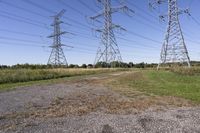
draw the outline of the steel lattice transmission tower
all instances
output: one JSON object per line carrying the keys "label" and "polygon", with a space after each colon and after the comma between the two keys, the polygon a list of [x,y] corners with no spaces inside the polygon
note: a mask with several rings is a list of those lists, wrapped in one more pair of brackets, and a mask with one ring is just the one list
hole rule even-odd
{"label": "steel lattice transmission tower", "polygon": [[[160,62],[157,68],[159,69],[160,65],[165,64],[172,64],[170,63],[177,64],[177,63],[186,64],[189,68],[190,66],[190,60],[184,39],[180,24],[179,19],[179,15],[183,13],[188,13],[188,10],[181,10],[178,8],[177,1],[179,0],[168,0],[168,23],[167,31],[165,37],[161,52],[160,57]],[[151,7],[152,6],[155,4],[162,4],[162,3],[167,1],[167,0],[154,0],[154,2],[150,2]],[[161,20],[162,19],[166,16],[160,16]]]}
{"label": "steel lattice transmission tower", "polygon": [[53,66],[59,66],[63,65],[66,66],[68,65],[67,62],[66,58],[63,51],[62,46],[66,46],[61,43],[61,35],[65,34],[66,33],[68,32],[62,32],[60,28],[60,24],[64,22],[60,21],[60,17],[64,14],[65,10],[60,11],[57,15],[53,16],[54,18],[54,22],[51,26],[55,27],[54,28],[54,33],[51,35],[47,37],[49,38],[53,38],[53,45],[49,47],[53,48],[52,49],[48,62],[48,64],[52,65]]}
{"label": "steel lattice transmission tower", "polygon": [[91,19],[95,21],[100,22],[98,19],[103,17],[103,28],[101,29],[96,29],[97,32],[100,32],[101,36],[101,43],[97,51],[94,63],[94,65],[100,62],[105,63],[108,65],[109,64],[111,65],[112,62],[117,62],[120,64],[122,61],[121,53],[120,52],[116,39],[114,32],[114,29],[124,30],[126,30],[119,25],[117,25],[113,24],[112,19],[112,14],[117,12],[121,10],[124,12],[133,11],[126,6],[125,5],[121,5],[118,7],[111,7],[112,0],[97,0],[103,9],[103,12],[100,13],[95,16],[90,17]]}

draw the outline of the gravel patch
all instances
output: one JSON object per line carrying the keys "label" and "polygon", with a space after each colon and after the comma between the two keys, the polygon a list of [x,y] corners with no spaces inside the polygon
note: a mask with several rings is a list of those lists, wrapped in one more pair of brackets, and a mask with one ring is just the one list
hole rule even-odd
{"label": "gravel patch", "polygon": [[8,113],[24,111],[28,108],[33,106],[36,107],[45,107],[49,105],[52,100],[58,97],[63,97],[67,94],[71,92],[76,91],[76,85],[57,84],[56,85],[38,86],[25,87],[17,88],[16,90],[0,93],[0,115],[6,114]]}
{"label": "gravel patch", "polygon": [[[35,120],[30,124],[23,127],[17,127],[15,131],[22,133],[45,133],[43,132],[53,133],[57,132],[58,133],[123,133],[157,133],[155,132],[162,133],[200,133],[200,108],[179,108],[177,109],[172,109],[159,112],[155,111],[154,112],[150,111],[146,111],[142,113],[138,114],[123,115],[107,114],[99,112],[93,112],[89,114],[81,116],[71,116],[59,118],[50,119],[46,120]],[[12,133],[13,131],[7,130],[8,133]],[[176,117],[180,115],[182,117]]]}

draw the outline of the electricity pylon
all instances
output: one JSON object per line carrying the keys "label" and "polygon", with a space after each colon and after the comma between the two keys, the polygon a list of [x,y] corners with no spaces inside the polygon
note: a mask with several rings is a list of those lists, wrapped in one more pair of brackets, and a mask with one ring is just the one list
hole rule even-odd
{"label": "electricity pylon", "polygon": [[[188,67],[190,67],[190,60],[184,39],[180,24],[179,19],[179,15],[183,13],[188,13],[188,10],[181,10],[178,8],[177,1],[179,0],[168,0],[168,12],[167,17],[168,15],[168,26],[164,41],[161,51],[160,57],[160,61],[158,65],[157,70],[163,64],[175,64],[180,63],[184,65],[185,64],[187,64]],[[156,4],[162,4],[162,3],[167,1],[167,0],[152,0],[154,1],[149,3],[152,7]],[[160,16],[161,20],[162,19],[166,16]]]}
{"label": "electricity pylon", "polygon": [[117,12],[121,10],[128,13],[130,11],[134,12],[126,6],[125,5],[121,5],[118,7],[111,7],[111,1],[113,0],[97,0],[98,2],[102,7],[103,8],[103,12],[100,13],[95,16],[89,17],[93,20],[99,22],[98,18],[103,17],[104,24],[102,29],[96,29],[96,31],[101,33],[101,43],[97,51],[95,59],[94,64],[95,65],[100,62],[102,63],[106,63],[106,65],[111,65],[111,63],[116,62],[117,62],[120,64],[122,61],[121,53],[120,52],[116,39],[114,32],[114,29],[126,30],[119,25],[113,24],[112,19],[112,14]]}
{"label": "electricity pylon", "polygon": [[53,48],[52,49],[48,62],[48,64],[52,65],[53,66],[62,66],[60,65],[66,66],[68,65],[67,62],[66,58],[63,51],[62,46],[67,46],[61,43],[61,35],[65,34],[66,33],[68,32],[62,32],[60,28],[60,24],[64,22],[60,21],[60,17],[64,14],[65,10],[60,11],[57,15],[53,16],[54,18],[54,22],[51,26],[55,27],[54,28],[54,33],[51,35],[47,37],[49,38],[53,38],[53,45],[49,47]]}

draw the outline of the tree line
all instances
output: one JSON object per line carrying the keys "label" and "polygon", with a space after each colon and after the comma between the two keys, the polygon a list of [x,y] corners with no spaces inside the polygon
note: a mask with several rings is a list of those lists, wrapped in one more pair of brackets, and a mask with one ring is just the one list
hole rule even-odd
{"label": "tree line", "polygon": [[[29,63],[23,64],[9,65],[0,65],[0,69],[45,69],[62,68],[153,68],[157,67],[158,64],[156,63],[143,63],[145,62],[138,63],[128,62],[130,63],[120,62],[113,62],[109,63],[103,62],[99,62],[95,65],[91,64],[84,64],[80,65],[76,64],[69,64],[68,66],[64,65],[60,65],[56,66],[40,64],[27,64]],[[200,66],[200,62],[198,61],[191,61],[192,66]]]}

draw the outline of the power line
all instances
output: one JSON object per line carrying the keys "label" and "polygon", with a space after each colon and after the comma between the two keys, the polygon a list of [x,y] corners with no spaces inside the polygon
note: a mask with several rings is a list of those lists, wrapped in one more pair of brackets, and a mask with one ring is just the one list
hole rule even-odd
{"label": "power line", "polygon": [[42,37],[42,35],[35,34],[22,32],[16,31],[5,29],[0,29],[0,31],[8,32],[11,33],[24,35],[29,36],[38,37]]}
{"label": "power line", "polygon": [[[140,46],[144,46],[145,48],[146,45],[140,43],[134,40],[129,39],[117,36],[116,36],[118,39],[123,40],[127,42],[134,43],[135,44],[139,44]],[[94,36],[86,36],[87,34],[82,33],[74,31],[69,31],[72,32],[80,36],[81,37],[89,39],[92,39],[90,38]],[[138,34],[135,36],[139,35],[140,38],[150,41],[153,41],[155,44],[155,42],[161,44],[161,42],[159,42],[159,41],[148,38],[145,36]],[[149,48],[157,48],[159,47],[153,46],[146,46]],[[135,34],[131,33],[128,33],[134,35],[136,34],[134,33]],[[95,37],[93,40],[97,40]]]}
{"label": "power line", "polygon": [[[155,49],[159,47],[154,47],[145,45],[141,43],[137,42],[133,40],[123,38],[119,37],[116,38],[118,38],[125,41],[133,43],[134,42],[135,42],[134,45],[133,45],[123,44],[123,46],[133,47],[137,47],[135,45],[136,45],[146,48],[151,49]],[[15,38],[5,37],[1,37],[0,35],[0,39],[7,40],[11,40],[23,42],[30,43],[36,43],[39,44],[37,43],[43,44],[43,42],[34,41],[30,40],[26,40]],[[75,43],[74,42],[66,41],[64,42],[74,43],[72,44],[79,44],[84,45],[84,47],[88,45],[88,44],[79,43],[75,42]],[[94,45],[89,45],[91,46],[88,46],[89,47],[93,46]],[[195,43],[197,43],[196,41]],[[96,47],[95,45],[94,47]],[[139,48],[138,46],[137,48]]]}
{"label": "power line", "polygon": [[[150,17],[155,19],[158,20],[158,18],[148,12],[143,9],[139,7],[133,3],[127,0],[127,3],[133,6],[137,9],[141,11],[150,16]],[[144,17],[145,19],[147,18],[145,17]],[[136,12],[136,14],[137,14],[137,13]],[[143,15],[142,14],[142,16],[143,16]]]}
{"label": "power line", "polygon": [[83,16],[85,16],[82,12],[71,6],[64,1],[62,0],[56,0],[57,3],[58,1],[58,3],[67,7],[71,9],[79,14]]}
{"label": "power line", "polygon": [[[139,37],[146,40],[151,41],[158,44],[162,44],[163,43],[158,41],[147,37],[136,33],[134,32],[128,31],[128,33]],[[118,38],[122,40],[126,40],[125,41],[133,43],[133,42],[137,44],[144,45],[133,40],[127,39],[122,37],[116,36]],[[81,34],[84,35],[84,33],[79,33],[81,32],[77,33],[79,36],[81,36]],[[83,36],[81,37],[92,39],[91,38]],[[153,46],[148,46],[151,47],[155,47]],[[76,33],[75,31],[72,32]]]}
{"label": "power line", "polygon": [[[137,36],[146,40],[149,40],[160,44],[161,42],[158,41],[145,36],[141,35],[140,34],[129,31],[127,31],[131,34]],[[83,26],[84,27],[86,27],[90,29],[92,28],[86,25],[81,24],[81,23],[67,17],[64,17],[64,18],[76,23]]]}
{"label": "power line", "polygon": [[47,12],[52,13],[54,14],[55,12],[51,10],[50,10],[47,8],[40,5],[29,0],[21,0],[26,3],[34,6],[38,8]]}
{"label": "power line", "polygon": [[189,8],[191,8],[192,4],[193,4],[194,0],[191,0],[189,4]]}
{"label": "power line", "polygon": [[81,0],[78,0],[79,3],[91,11],[97,13],[97,11],[89,6]]}
{"label": "power line", "polygon": [[20,22],[21,22],[35,26],[42,28],[49,29],[49,28],[41,25],[30,22],[25,20],[12,17],[5,15],[0,14],[0,16],[8,19],[13,20]]}
{"label": "power line", "polygon": [[87,28],[91,29],[91,27],[82,23],[68,17],[64,16],[62,17],[67,20],[77,24],[83,27],[89,29]]}
{"label": "power line", "polygon": [[[12,18],[8,16],[3,15],[5,16],[3,17],[5,17],[16,20],[22,22],[23,22],[37,26],[44,28],[47,28],[30,22],[26,22],[26,21]],[[64,17],[64,18],[76,23],[84,27],[90,28],[90,27],[79,22],[69,18],[68,17]],[[18,17],[20,17],[19,15]],[[83,37],[83,36],[82,35],[82,37]],[[87,38],[88,38],[88,37],[87,36]]]}
{"label": "power line", "polygon": [[92,55],[95,55],[95,53],[83,51],[84,50],[77,50],[75,51],[71,51],[69,52],[80,53]]}
{"label": "power line", "polygon": [[[154,49],[152,50],[157,50],[159,48],[160,50],[160,47],[148,46],[141,43],[137,42],[133,40],[128,39],[120,37],[117,37],[117,38],[126,42],[129,42],[133,44],[128,45],[130,44],[124,43],[121,45],[119,46],[123,47],[136,48],[142,48],[140,47],[149,48],[144,50]],[[83,44],[85,43],[78,43],[76,42],[64,41],[72,44],[80,44],[82,46],[83,45],[85,47],[91,47],[89,48],[93,47],[97,47],[93,45]]]}
{"label": "power line", "polygon": [[159,47],[152,46],[151,44],[151,46],[145,45],[136,41],[124,38],[120,37],[117,37],[118,39],[123,40],[127,42],[134,43],[134,45],[130,45],[124,44],[122,45],[126,45],[131,47],[135,45],[141,46],[147,48],[155,49]]}
{"label": "power line", "polygon": [[200,22],[190,14],[189,15],[196,24],[200,26]]}
{"label": "power line", "polygon": [[[35,47],[46,48],[44,47],[48,48],[48,46],[43,46],[45,45],[42,46],[35,44],[36,45],[30,44],[25,43],[27,44],[19,43],[2,42],[1,40],[0,45],[9,45],[20,46]],[[81,53],[86,53],[87,55],[87,53],[95,55],[94,54],[96,53],[90,53],[94,50],[91,49],[88,49],[78,46],[79,47],[75,47],[73,48],[77,51],[69,51],[72,52],[78,52],[78,54],[81,50]],[[136,55],[134,54],[136,53],[131,53],[131,55],[130,56]],[[126,52],[123,54],[127,55],[127,52]],[[150,56],[146,57],[144,58],[150,58],[148,57]]]}
{"label": "power line", "polygon": [[[157,25],[159,25],[155,22],[151,20],[153,19],[150,19],[141,14],[140,13],[140,12],[135,12],[135,14],[139,16],[141,18],[147,22],[148,23],[145,23],[134,18],[135,19],[131,18],[131,19],[140,23],[140,24],[149,25],[147,26],[155,30],[161,32],[159,31],[164,32],[162,29],[163,28],[158,28]],[[141,8],[129,1],[127,1],[127,3],[133,6],[137,9],[141,11],[142,12],[144,12],[144,13],[152,18],[156,18],[154,19],[158,20],[158,18],[148,12]],[[153,25],[156,25],[156,27],[152,26]],[[150,22],[152,25],[149,24]]]}
{"label": "power line", "polygon": [[0,42],[0,45],[11,45],[18,46],[22,46],[35,47],[45,47],[47,46],[42,46],[38,45],[34,44],[36,45],[32,44],[29,44],[25,43],[27,44],[20,43],[16,43],[4,42]]}
{"label": "power line", "polygon": [[[21,19],[11,18],[12,14],[10,12],[10,16],[3,15],[5,19],[6,18],[7,18],[21,22],[29,24],[34,25],[40,24],[40,21],[36,22],[36,20],[34,20],[16,15],[15,17],[19,17],[19,18],[21,17]],[[77,26],[74,26],[75,28],[82,27],[82,29],[91,29],[91,27],[82,23],[79,21],[68,18],[70,17],[66,17],[64,18],[70,21]],[[129,34],[139,37],[145,40],[152,41],[152,42],[161,44],[162,43],[158,41],[153,39],[150,37],[145,36],[134,32],[128,31]],[[124,38],[116,37],[119,38],[121,40],[130,40],[128,41],[126,42],[130,42],[134,44],[132,45],[128,45],[131,47],[135,47],[135,45],[137,45],[141,47],[144,47],[150,49],[150,48],[153,49],[153,46],[149,46],[146,45],[141,43],[141,46],[138,42],[137,44],[134,40],[131,40]],[[87,35],[88,32],[82,33],[78,31],[79,32],[76,32],[78,36],[83,37],[89,39],[91,39],[91,37],[87,37],[88,33]],[[12,33],[15,33],[25,35],[36,36],[40,37],[39,35],[20,32],[15,31]],[[124,45],[120,45],[123,46],[129,46],[126,44],[122,44]],[[24,10],[26,8],[17,8],[20,9]],[[45,26],[43,27],[44,23],[40,26],[42,27],[45,28]],[[81,49],[85,49],[86,50],[85,48],[81,47],[83,48],[78,47]],[[84,13],[80,13],[84,16],[85,16]],[[48,13],[50,10],[46,8],[46,9],[43,10],[49,10]],[[147,23],[149,19],[146,19],[146,21]],[[11,32],[13,31],[8,31],[4,30],[7,32]],[[12,38],[7,38],[7,40],[9,40]],[[143,23],[142,21],[138,21],[138,22]],[[40,6],[40,8],[43,8],[43,6]],[[32,12],[32,14],[33,14],[37,15],[36,14]],[[157,48],[159,47],[156,47],[154,44],[154,48],[155,47]],[[80,11],[76,9],[77,11],[82,12]],[[22,39],[18,39],[18,41],[20,40]],[[43,17],[47,18],[46,16]],[[26,41],[24,40],[23,40],[24,42]],[[83,46],[85,47],[87,45]],[[6,15],[5,11],[4,12]],[[26,0],[22,0],[24,1]],[[30,11],[29,13],[31,13]],[[32,20],[32,22],[30,21]],[[89,46],[88,47],[89,49]]]}
{"label": "power line", "polygon": [[39,13],[35,12],[31,10],[29,10],[27,9],[16,5],[8,2],[6,1],[0,1],[0,3],[13,7],[17,9],[19,9],[27,12],[33,14],[44,18],[48,18],[48,19],[50,18]]}
{"label": "power line", "polygon": [[136,36],[144,39],[147,40],[160,44],[162,43],[162,42],[152,39],[148,37],[142,35],[134,32],[132,31],[126,31],[129,33]]}
{"label": "power line", "polygon": [[[30,4],[41,9],[46,11],[50,13],[55,13],[55,12],[42,6],[32,2],[30,3],[31,2],[27,2]],[[91,28],[89,26],[82,24],[82,23],[68,17],[64,16],[62,17],[70,21],[80,25],[84,27]],[[28,0],[24,0],[22,1],[26,1]]]}
{"label": "power line", "polygon": [[0,36],[0,39],[5,40],[10,40],[23,42],[32,43],[41,43],[42,45],[42,42],[35,41],[31,40],[20,39],[16,38],[6,37]]}
{"label": "power line", "polygon": [[[155,43],[162,44],[162,43],[158,41],[145,36],[139,34],[131,31],[128,31],[128,33],[139,37],[146,40],[151,41],[153,41]],[[94,36],[88,36],[90,35],[84,33],[73,31],[69,31],[72,32],[84,38],[90,39],[92,39],[90,38]],[[144,45],[133,40],[127,39],[122,37],[116,36],[118,38],[122,40],[126,40],[125,41],[133,43],[133,42],[141,45]],[[96,38],[93,40],[98,40]],[[155,47],[153,46],[148,46],[151,47]],[[85,35],[89,35],[87,36]]]}
{"label": "power line", "polygon": [[[43,46],[30,44],[16,43],[2,42],[0,42],[0,45],[5,45],[3,46],[7,45],[11,45],[14,46],[12,45],[17,46],[21,46],[34,47],[45,48],[46,47],[47,49],[47,46]],[[87,55],[88,51],[92,51],[88,49],[84,49],[77,47],[74,48],[79,50],[73,51],[70,52],[77,52],[86,53]],[[88,53],[91,54],[96,54],[94,53]]]}
{"label": "power line", "polygon": [[[156,41],[152,39],[146,37],[132,32],[129,32],[132,34],[142,38],[148,40],[159,43],[162,43],[157,41]],[[87,38],[91,39],[88,37],[87,37]],[[124,37],[123,40],[125,40]],[[84,37],[86,36],[81,36]],[[79,34],[80,34],[80,33],[79,32]],[[84,34],[84,33],[83,32],[83,34]],[[121,37],[121,39],[122,39],[122,38]],[[95,40],[96,40],[96,39],[95,38]]]}
{"label": "power line", "polygon": [[[78,24],[84,27],[90,28],[92,28],[79,22],[70,18],[64,16],[65,19],[69,19],[68,20]],[[131,32],[133,33],[129,32],[132,34],[143,38],[144,39],[150,40],[156,42],[156,41],[147,37],[140,35],[136,33]],[[52,12],[52,11],[48,9],[49,10],[46,10],[47,9],[41,6],[38,7],[42,8],[47,11],[50,12]],[[34,4],[33,4],[31,5],[38,6]],[[80,1],[79,0],[79,2],[80,2]],[[82,3],[83,3],[83,2],[82,1]],[[31,4],[31,3],[30,2],[30,4]],[[158,42],[158,41],[157,40],[157,42]],[[159,43],[160,43],[160,42],[159,41]]]}
{"label": "power line", "polygon": [[46,24],[42,22],[35,20],[25,17],[24,17],[11,13],[1,10],[0,9],[0,13],[3,13],[7,15],[12,16],[23,19],[27,21],[27,20],[31,22],[33,22],[46,26]]}
{"label": "power line", "polygon": [[147,23],[146,23],[142,21],[140,21],[136,19],[130,18],[130,19],[139,23],[139,24],[143,24],[143,25],[148,27],[156,31],[163,32],[164,33],[162,29],[157,27],[155,27],[149,24],[147,20]]}
{"label": "power line", "polygon": [[[98,39],[93,37],[93,36],[86,33],[84,33],[77,31],[69,30],[70,33],[71,31],[74,35],[78,35],[80,37],[89,39],[94,40],[98,40]],[[91,39],[91,37],[92,37],[92,38]]]}

